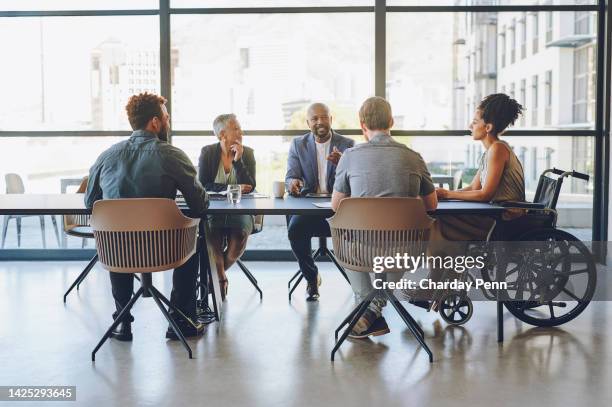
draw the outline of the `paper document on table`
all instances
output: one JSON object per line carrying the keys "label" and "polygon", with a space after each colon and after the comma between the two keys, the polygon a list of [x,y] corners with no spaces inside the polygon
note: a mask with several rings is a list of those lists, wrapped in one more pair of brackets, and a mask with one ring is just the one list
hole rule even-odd
{"label": "paper document on table", "polygon": [[326,201],[328,202],[313,202],[313,205],[319,208],[331,208],[331,201]]}

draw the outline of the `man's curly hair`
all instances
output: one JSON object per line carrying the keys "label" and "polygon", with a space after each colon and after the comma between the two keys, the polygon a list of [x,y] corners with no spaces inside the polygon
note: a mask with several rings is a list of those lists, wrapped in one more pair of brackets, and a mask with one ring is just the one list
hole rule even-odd
{"label": "man's curly hair", "polygon": [[493,125],[493,134],[498,135],[502,133],[509,125],[513,125],[520,114],[521,115],[524,109],[525,108],[514,99],[503,93],[487,95],[479,104],[478,108],[485,123]]}
{"label": "man's curly hair", "polygon": [[145,128],[147,124],[153,117],[157,117],[161,119],[163,114],[161,106],[166,103],[166,99],[160,96],[146,92],[131,96],[126,107],[129,122],[133,130],[140,130]]}

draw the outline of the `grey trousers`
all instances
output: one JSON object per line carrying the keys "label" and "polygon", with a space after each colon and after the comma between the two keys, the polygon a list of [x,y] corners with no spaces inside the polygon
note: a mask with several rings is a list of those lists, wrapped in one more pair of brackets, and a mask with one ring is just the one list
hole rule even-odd
{"label": "grey trousers", "polygon": [[[351,284],[351,287],[354,293],[356,305],[360,303],[375,289],[372,284],[373,280],[381,277],[375,273],[359,272],[347,269],[346,272]],[[382,310],[386,305],[386,299],[376,296],[369,305],[369,309],[374,312],[377,316],[381,316]],[[386,273],[386,278],[388,282],[397,282],[403,277],[404,273],[398,272]]]}

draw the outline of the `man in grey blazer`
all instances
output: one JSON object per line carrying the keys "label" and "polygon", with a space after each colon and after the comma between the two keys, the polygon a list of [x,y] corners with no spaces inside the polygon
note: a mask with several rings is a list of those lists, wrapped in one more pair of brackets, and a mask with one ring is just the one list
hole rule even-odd
{"label": "man in grey blazer", "polygon": [[[332,118],[328,107],[322,103],[314,103],[307,109],[307,123],[312,132],[293,139],[289,152],[286,179],[286,189],[292,196],[303,196],[309,193],[327,193],[331,194],[335,180],[336,167],[340,158],[345,150],[354,146],[354,140],[342,136],[331,129]],[[331,232],[325,217],[301,215],[288,216],[288,235],[294,255],[298,261],[300,269],[307,282],[307,301],[316,301],[319,297],[318,287],[321,281],[317,268],[312,257],[311,238],[315,236],[330,236]]]}

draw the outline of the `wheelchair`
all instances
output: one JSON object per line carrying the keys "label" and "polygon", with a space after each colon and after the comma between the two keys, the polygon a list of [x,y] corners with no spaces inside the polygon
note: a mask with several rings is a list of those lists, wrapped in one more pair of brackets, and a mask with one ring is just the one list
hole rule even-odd
{"label": "wheelchair", "polygon": [[[485,298],[502,302],[506,309],[519,320],[538,327],[549,327],[561,325],[574,319],[584,311],[594,295],[597,276],[595,261],[589,249],[574,235],[556,228],[557,218],[556,205],[564,179],[570,177],[588,181],[588,175],[574,171],[565,171],[554,168],[543,171],[540,177],[533,202],[506,202],[501,204],[509,209],[525,211],[522,216],[509,220],[497,219],[490,231],[485,247],[472,246],[468,251],[475,255],[479,254],[485,256],[485,265],[478,273],[464,272],[457,279],[464,281],[468,280],[475,282],[477,273],[484,282],[505,281],[507,288],[491,290],[481,289]],[[448,291],[438,296],[437,309],[443,320],[452,325],[461,325],[469,320],[473,312],[473,304],[465,291]]]}

